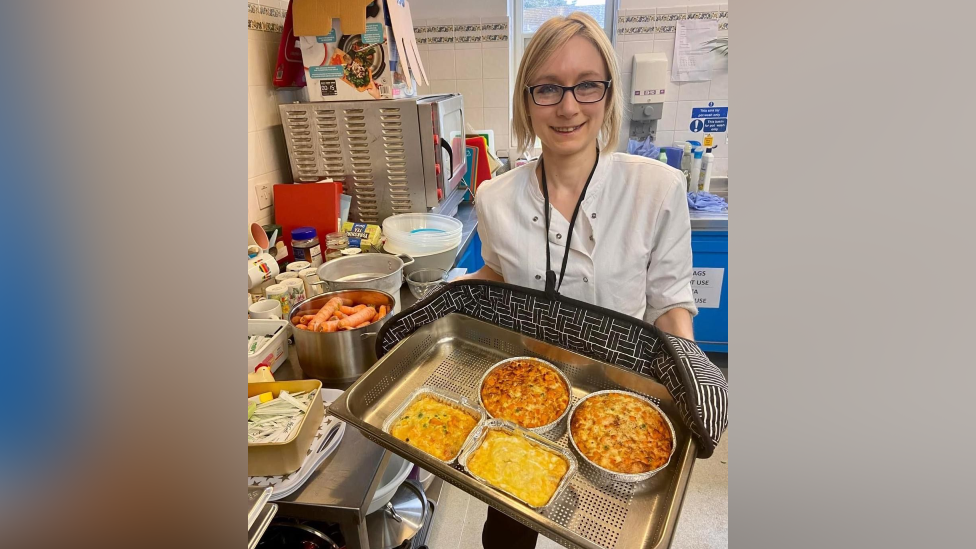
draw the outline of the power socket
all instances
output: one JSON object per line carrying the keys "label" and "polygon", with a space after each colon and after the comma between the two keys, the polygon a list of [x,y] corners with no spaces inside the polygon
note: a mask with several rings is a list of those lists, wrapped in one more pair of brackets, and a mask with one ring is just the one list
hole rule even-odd
{"label": "power socket", "polygon": [[272,205],[272,194],[270,185],[266,184],[261,184],[254,187],[258,199],[259,211],[268,208]]}

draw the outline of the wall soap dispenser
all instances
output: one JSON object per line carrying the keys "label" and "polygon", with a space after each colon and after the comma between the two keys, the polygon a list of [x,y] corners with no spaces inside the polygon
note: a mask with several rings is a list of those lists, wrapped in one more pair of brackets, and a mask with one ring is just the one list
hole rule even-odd
{"label": "wall soap dispenser", "polygon": [[666,86],[669,76],[667,69],[667,58],[663,52],[636,54],[633,61],[631,103],[630,139],[641,140],[649,136],[652,142],[656,140],[657,123],[662,117]]}

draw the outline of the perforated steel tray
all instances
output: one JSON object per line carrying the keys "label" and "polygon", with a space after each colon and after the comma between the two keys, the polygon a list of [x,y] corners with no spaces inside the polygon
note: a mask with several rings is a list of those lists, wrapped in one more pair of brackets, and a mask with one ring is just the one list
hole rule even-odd
{"label": "perforated steel tray", "polygon": [[[329,412],[361,430],[367,438],[416,464],[563,545],[591,549],[669,548],[697,449],[666,388],[658,382],[634,372],[592,359],[460,314],[452,314],[423,327],[399,343],[331,405]],[[467,475],[458,465],[448,465],[386,434],[382,428],[385,421],[417,387],[429,386],[447,389],[476,402],[479,381],[486,370],[502,359],[519,356],[533,356],[547,360],[562,370],[572,383],[573,403],[591,392],[618,388],[650,397],[671,417],[675,432],[675,451],[669,466],[650,479],[637,484],[609,481],[579,470],[566,490],[544,511],[538,512],[511,497],[484,485]],[[550,439],[568,449],[568,436],[564,429],[558,439]]]}

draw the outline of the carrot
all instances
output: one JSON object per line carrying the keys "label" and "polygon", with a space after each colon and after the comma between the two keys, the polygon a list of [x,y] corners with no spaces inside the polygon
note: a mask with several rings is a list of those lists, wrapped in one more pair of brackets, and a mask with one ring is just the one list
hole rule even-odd
{"label": "carrot", "polygon": [[300,317],[296,316],[291,319],[292,324],[296,326],[302,323]]}
{"label": "carrot", "polygon": [[339,328],[352,327],[358,326],[364,322],[370,321],[375,315],[376,311],[370,307],[368,307],[339,321]]}
{"label": "carrot", "polygon": [[348,313],[345,313],[340,310],[336,310],[334,313],[333,317],[340,320],[346,317]]}
{"label": "carrot", "polygon": [[332,320],[321,323],[314,331],[321,332],[336,332],[338,329],[339,320]]}
{"label": "carrot", "polygon": [[308,327],[304,324],[297,324],[295,327],[300,330],[307,331],[308,329]]}
{"label": "carrot", "polygon": [[334,298],[326,302],[328,303],[319,310],[309,324],[309,326],[314,331],[318,331],[319,326],[327,321],[341,305],[341,303],[338,298]]}
{"label": "carrot", "polygon": [[354,305],[354,301],[352,299],[346,298],[335,298],[340,300],[341,304],[345,306],[352,306]]}
{"label": "carrot", "polygon": [[300,319],[300,323],[303,324],[308,325],[311,320],[314,319],[315,315],[302,315]]}
{"label": "carrot", "polygon": [[387,312],[387,308],[386,305],[381,305],[379,310],[375,316],[373,317],[371,322],[375,322],[381,319],[385,316]]}
{"label": "carrot", "polygon": [[367,321],[355,327],[355,329],[356,329],[368,326],[370,323],[371,325],[371,321]]}

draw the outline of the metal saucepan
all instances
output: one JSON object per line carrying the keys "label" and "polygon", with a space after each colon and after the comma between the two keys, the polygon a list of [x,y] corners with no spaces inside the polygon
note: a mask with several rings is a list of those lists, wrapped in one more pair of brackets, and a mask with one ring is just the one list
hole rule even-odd
{"label": "metal saucepan", "polygon": [[372,547],[384,549],[408,549],[413,546],[413,539],[423,527],[428,517],[428,500],[421,485],[417,481],[410,479],[402,483],[390,501],[380,510],[366,516],[367,533]]}
{"label": "metal saucepan", "polygon": [[[326,382],[336,384],[350,383],[356,380],[376,362],[375,345],[377,333],[381,327],[394,313],[388,313],[384,318],[367,326],[356,329],[329,333],[294,330],[294,336],[301,368],[307,376]],[[384,305],[391,311],[396,301],[389,293],[376,290],[356,290],[329,291],[305,300],[294,307],[291,311],[291,317],[315,314],[332,298],[337,297],[350,299],[357,303],[371,305],[377,308]]]}
{"label": "metal saucepan", "polygon": [[387,293],[394,297],[395,303],[393,309],[394,314],[400,312],[399,293],[404,281],[404,267],[413,264],[413,258],[406,254],[392,255],[380,253],[367,253],[331,260],[321,265],[318,269],[319,282],[313,282],[326,292],[350,289],[372,289]]}

